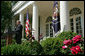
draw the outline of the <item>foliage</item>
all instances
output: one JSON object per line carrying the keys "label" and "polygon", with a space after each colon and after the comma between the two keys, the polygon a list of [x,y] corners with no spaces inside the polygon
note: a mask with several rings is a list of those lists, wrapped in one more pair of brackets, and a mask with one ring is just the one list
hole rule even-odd
{"label": "foliage", "polygon": [[30,49],[26,47],[19,44],[13,44],[11,45],[5,46],[1,48],[1,54],[4,55],[21,55],[30,54],[28,53],[30,52],[26,51]]}
{"label": "foliage", "polygon": [[60,38],[47,38],[47,39],[42,41],[41,44],[44,50],[46,56],[47,55],[57,55],[62,54],[58,51],[60,51],[60,47],[62,47],[62,43],[61,45],[62,41]]}
{"label": "foliage", "polygon": [[1,47],[6,46],[6,40],[5,39],[1,39]]}
{"label": "foliage", "polygon": [[32,53],[30,54],[35,55],[39,55],[43,54],[43,49],[41,45],[36,41],[35,41],[31,43],[31,51]]}
{"label": "foliage", "polygon": [[12,39],[12,44],[15,44],[16,42],[16,40],[14,39]]}
{"label": "foliage", "polygon": [[73,37],[76,35],[78,34],[70,31],[66,31],[61,33],[56,37],[58,37],[62,39],[62,40],[74,38]]}
{"label": "foliage", "polygon": [[[57,37],[54,38],[48,38],[48,39],[42,41],[41,44],[43,48],[45,53],[45,55],[72,55],[69,48],[71,48],[70,46],[72,46],[72,45],[69,45],[69,48],[66,49],[64,50],[64,49],[62,49],[62,47],[63,45],[66,44],[66,43],[63,44],[64,39],[65,41],[67,41],[67,44],[71,44],[72,41],[70,39],[71,39],[77,35],[77,34],[69,31],[68,32],[63,32],[59,34]],[[83,46],[84,46],[84,43],[83,42],[81,42],[81,46],[83,51],[84,50],[84,47]],[[81,39],[83,39],[82,37]],[[83,53],[81,53],[82,55]],[[66,39],[66,40],[65,39]],[[67,40],[68,40],[68,41]],[[65,47],[66,47],[66,46]],[[67,47],[68,47],[68,46]]]}
{"label": "foliage", "polygon": [[3,32],[6,26],[7,27],[8,27],[9,29],[12,18],[13,12],[10,10],[12,10],[11,1],[1,1],[1,25],[2,23],[1,28],[1,32]]}
{"label": "foliage", "polygon": [[[6,39],[1,39],[1,47],[7,46],[6,45]],[[16,42],[13,38],[12,40],[12,44],[15,44]]]}
{"label": "foliage", "polygon": [[12,6],[13,6],[19,1],[12,1]]}
{"label": "foliage", "polygon": [[[78,52],[77,55],[80,54],[82,54],[83,56],[84,52],[84,39],[83,41],[84,37],[81,37],[81,38],[77,35],[75,34],[77,33],[67,32],[62,32],[62,33],[58,35],[58,37],[53,38],[53,37],[45,39],[47,40],[42,40],[40,45],[37,41],[30,42],[27,40],[22,41],[22,44],[16,44],[14,41],[14,44],[10,45],[6,46],[8,47],[4,46],[2,47],[1,50],[1,54],[4,55],[44,55],[42,54],[47,55],[74,55],[70,52],[72,51],[77,48],[76,47],[77,45],[78,50],[82,50],[82,52],[78,51],[75,52]],[[83,39],[82,40],[82,41],[79,40]],[[75,39],[75,43],[74,41]],[[76,37],[78,38],[75,38]]]}
{"label": "foliage", "polygon": [[44,54],[42,52],[42,48],[40,44],[36,41],[35,41],[31,43],[26,41],[27,42],[25,42],[21,44],[13,44],[6,46],[2,47],[1,50],[1,55],[39,55]]}

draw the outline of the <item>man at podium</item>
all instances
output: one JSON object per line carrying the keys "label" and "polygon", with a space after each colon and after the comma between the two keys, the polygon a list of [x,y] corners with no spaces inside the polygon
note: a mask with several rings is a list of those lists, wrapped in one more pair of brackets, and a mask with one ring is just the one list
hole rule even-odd
{"label": "man at podium", "polygon": [[22,34],[22,27],[23,29],[22,25],[21,25],[19,20],[17,20],[16,25],[17,25],[14,32],[15,32],[15,36],[16,34],[15,39],[17,44],[21,44]]}

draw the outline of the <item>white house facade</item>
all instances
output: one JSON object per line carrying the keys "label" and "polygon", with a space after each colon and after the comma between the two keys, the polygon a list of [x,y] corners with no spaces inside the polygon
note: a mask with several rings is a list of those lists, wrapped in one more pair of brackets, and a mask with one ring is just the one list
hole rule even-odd
{"label": "white house facade", "polygon": [[[40,34],[41,36],[41,33],[44,39],[48,37],[53,37],[54,35],[53,29],[51,28],[52,22],[51,23],[53,12],[53,2],[55,1],[19,1],[13,6],[12,10],[14,13],[13,22],[12,20],[13,27],[13,31],[14,29],[16,20],[20,19],[18,20],[20,20],[22,25],[23,25],[23,28],[22,37],[24,37],[25,26],[26,14],[28,10],[29,15],[29,19],[32,20],[31,25],[30,23],[30,28],[33,30],[32,33],[37,41]],[[60,31],[58,32],[69,31],[75,32],[82,35],[83,37],[84,35],[84,1],[58,1],[59,8],[60,20]]]}

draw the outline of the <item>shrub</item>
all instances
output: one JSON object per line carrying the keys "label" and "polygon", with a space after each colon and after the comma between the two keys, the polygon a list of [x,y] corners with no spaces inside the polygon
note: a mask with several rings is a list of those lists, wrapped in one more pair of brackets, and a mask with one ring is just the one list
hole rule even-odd
{"label": "shrub", "polygon": [[[6,46],[6,39],[1,39],[1,47]],[[12,44],[15,44],[16,42],[13,38],[12,40]]]}
{"label": "shrub", "polygon": [[43,51],[41,45],[36,41],[32,42],[32,45],[31,43],[26,41],[27,42],[25,42],[21,44],[13,44],[6,46],[2,47],[1,50],[1,55],[38,55],[43,54]]}
{"label": "shrub", "polygon": [[1,39],[1,47],[6,46],[6,40],[5,39]]}
{"label": "shrub", "polygon": [[15,44],[16,42],[16,40],[14,39],[12,39],[12,44]]}
{"label": "shrub", "polygon": [[[1,54],[4,55],[22,55],[29,54],[29,49],[31,49],[24,46],[17,44],[13,44],[11,45],[5,46],[1,48]],[[28,51],[27,52],[27,50],[28,50]]]}
{"label": "shrub", "polygon": [[43,50],[42,46],[36,41],[35,41],[31,43],[31,51],[32,53],[30,54],[35,55],[42,55],[44,53]]}
{"label": "shrub", "polygon": [[23,39],[21,45],[23,46],[27,46],[31,45],[30,41],[24,40]]}
{"label": "shrub", "polygon": [[70,55],[75,55],[82,54],[83,56],[84,52],[84,42],[81,37],[81,35],[77,35],[71,39],[65,40],[63,41],[63,45],[61,51],[62,53]]}
{"label": "shrub", "polygon": [[[68,49],[67,47],[68,47],[68,46],[63,46],[65,44],[69,45],[69,46],[72,46],[72,45],[70,45],[72,43],[71,39],[78,34],[69,31],[69,32],[63,32],[59,34],[57,37],[54,38],[47,38],[47,39],[42,41],[41,44],[43,48],[45,53],[45,55],[63,55],[64,54],[64,55],[70,55],[71,53],[70,53],[70,49]],[[82,45],[82,44],[84,44],[84,42],[81,42],[81,46],[83,51],[84,50],[84,47],[83,47],[84,45]],[[67,49],[64,50],[64,49],[62,49],[62,46],[63,46],[63,48],[67,48]],[[63,44],[63,42],[64,40],[67,41]],[[81,54],[83,54],[82,52]],[[83,39],[83,38],[82,38]],[[66,39],[66,40],[65,39]]]}
{"label": "shrub", "polygon": [[76,35],[78,34],[70,31],[66,31],[61,33],[56,37],[58,37],[62,39],[62,40],[74,38],[73,37]]}
{"label": "shrub", "polygon": [[47,38],[47,39],[42,41],[41,44],[44,50],[46,56],[47,55],[54,55],[61,54],[60,51],[60,47],[62,47],[62,43],[61,45],[62,41],[60,38]]}
{"label": "shrub", "polygon": [[42,46],[36,41],[34,41],[31,43],[28,41],[23,42],[21,45],[24,46],[29,46],[30,50],[29,49],[30,55],[40,55],[44,53],[43,50]]}

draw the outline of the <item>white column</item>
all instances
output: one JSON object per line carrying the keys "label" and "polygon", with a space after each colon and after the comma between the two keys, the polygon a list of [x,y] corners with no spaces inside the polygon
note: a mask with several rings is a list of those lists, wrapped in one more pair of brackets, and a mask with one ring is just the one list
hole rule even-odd
{"label": "white column", "polygon": [[37,41],[38,41],[38,9],[36,4],[34,2],[33,7],[33,12],[32,25],[32,29],[35,31],[32,31],[32,33]]}
{"label": "white column", "polygon": [[82,28],[83,36],[84,38],[84,15],[83,18],[83,22],[82,20],[83,24],[82,22]]}
{"label": "white column", "polygon": [[[60,20],[61,32],[63,32],[63,30],[66,31],[70,30],[69,25],[70,25],[69,22],[69,18],[68,5],[68,1],[60,1]],[[64,26],[65,24],[65,28],[64,30]]]}
{"label": "white column", "polygon": [[24,14],[22,13],[20,13],[20,15],[19,19],[21,23],[22,27],[23,25],[22,34],[22,38],[24,38]]}

